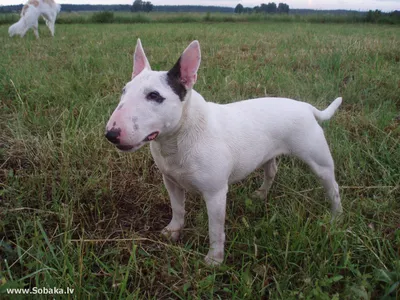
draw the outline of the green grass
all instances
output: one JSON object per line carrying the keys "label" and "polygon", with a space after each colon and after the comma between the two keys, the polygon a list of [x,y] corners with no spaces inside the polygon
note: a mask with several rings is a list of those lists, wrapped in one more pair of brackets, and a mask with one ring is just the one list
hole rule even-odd
{"label": "green grass", "polygon": [[[0,294],[10,287],[42,287],[75,288],[74,298],[147,299],[175,298],[182,299],[394,299],[399,298],[400,264],[400,115],[400,33],[396,27],[369,25],[313,25],[302,23],[231,24],[189,24],[163,24],[57,25],[55,38],[51,39],[45,26],[40,27],[41,39],[36,41],[31,31],[24,39],[7,37],[7,26],[0,26],[1,59],[0,72]],[[343,96],[343,105],[331,121],[323,125],[335,161],[344,209],[340,222],[331,224],[328,204],[314,175],[299,161],[285,157],[280,159],[277,177],[266,203],[249,199],[250,193],[260,185],[263,176],[259,170],[241,183],[229,187],[226,227],[226,261],[220,268],[213,269],[202,264],[209,245],[205,204],[197,194],[188,196],[186,225],[182,239],[176,244],[163,240],[158,233],[171,219],[171,211],[167,194],[147,147],[128,155],[117,152],[103,137],[105,124],[119,99],[122,87],[130,79],[133,52],[137,37],[141,38],[153,70],[168,70],[191,40],[199,39],[203,58],[195,88],[207,99],[223,103],[265,95],[289,97],[307,101],[322,109],[338,96]]]}
{"label": "green grass", "polygon": [[[356,13],[351,13],[343,15],[327,14],[322,13],[318,14],[306,14],[302,15],[298,14],[246,14],[212,13],[189,13],[185,12],[169,13],[162,12],[142,13],[118,12],[100,11],[102,12],[67,12],[62,10],[56,21],[57,24],[78,24],[111,23],[127,24],[140,23],[216,23],[226,22],[245,23],[251,22],[268,23],[274,22],[295,23],[366,23],[389,24],[400,24],[400,17],[394,15],[375,13],[368,14]],[[19,19],[19,14],[4,13],[0,13],[0,24],[11,24],[15,22]],[[43,20],[39,21],[44,24]]]}

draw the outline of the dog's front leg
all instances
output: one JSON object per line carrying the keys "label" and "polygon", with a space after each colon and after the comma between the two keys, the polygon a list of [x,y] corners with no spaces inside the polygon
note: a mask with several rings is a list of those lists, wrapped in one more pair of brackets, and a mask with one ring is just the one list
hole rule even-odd
{"label": "dog's front leg", "polygon": [[172,209],[172,218],[169,224],[162,230],[162,234],[173,241],[177,241],[180,235],[180,231],[183,227],[184,223],[185,209],[185,193],[183,189],[178,186],[164,175],[163,176],[163,180],[169,195]]}
{"label": "dog's front leg", "polygon": [[204,192],[203,195],[204,196],[207,208],[209,224],[209,230],[210,248],[208,253],[205,259],[205,262],[210,265],[218,265],[223,262],[224,256],[224,252],[225,234],[224,229],[226,209],[226,197],[228,189],[227,185],[220,190],[216,192]]}

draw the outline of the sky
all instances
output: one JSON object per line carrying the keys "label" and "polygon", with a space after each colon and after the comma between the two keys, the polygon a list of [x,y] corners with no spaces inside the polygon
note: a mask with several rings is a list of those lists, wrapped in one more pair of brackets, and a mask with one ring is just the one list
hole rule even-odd
{"label": "sky", "polygon": [[[378,10],[387,11],[400,10],[400,0],[347,0],[349,1],[341,0],[326,0],[322,1],[314,0],[244,0],[183,0],[149,0],[155,5],[209,5],[235,7],[239,3],[246,7],[253,7],[263,3],[273,2],[277,3],[282,2],[288,4],[290,8],[328,9],[343,9],[360,10],[362,11],[380,9]],[[72,4],[132,4],[134,0],[55,0],[56,2],[61,4],[65,3]],[[0,5],[4,5],[21,4],[28,1],[26,0],[0,0]]]}

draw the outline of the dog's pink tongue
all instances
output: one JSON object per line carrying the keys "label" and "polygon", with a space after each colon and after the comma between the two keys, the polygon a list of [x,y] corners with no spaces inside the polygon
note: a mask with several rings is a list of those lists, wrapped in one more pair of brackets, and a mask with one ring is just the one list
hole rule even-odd
{"label": "dog's pink tongue", "polygon": [[155,132],[151,134],[148,136],[149,141],[150,140],[153,140],[157,137],[158,133],[159,132]]}

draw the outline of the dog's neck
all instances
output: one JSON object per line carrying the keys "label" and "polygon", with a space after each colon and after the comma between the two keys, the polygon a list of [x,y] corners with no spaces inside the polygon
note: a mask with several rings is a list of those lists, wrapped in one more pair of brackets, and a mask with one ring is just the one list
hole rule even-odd
{"label": "dog's neck", "polygon": [[180,135],[185,134],[190,134],[193,132],[197,132],[204,130],[204,126],[206,121],[206,117],[207,103],[203,97],[198,93],[194,90],[191,90],[185,102],[180,122],[179,123],[179,127],[178,132]]}
{"label": "dog's neck", "polygon": [[165,135],[158,138],[154,143],[158,144],[159,147],[163,156],[171,155],[177,153],[180,148],[192,145],[195,140],[201,138],[201,133],[206,130],[207,122],[207,103],[201,95],[194,90],[190,90],[187,94],[183,108],[181,119],[176,127],[172,131]]}

